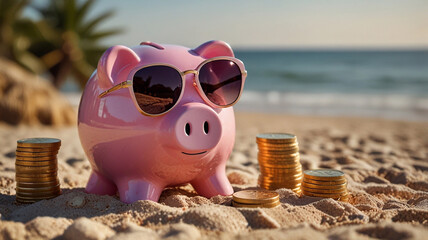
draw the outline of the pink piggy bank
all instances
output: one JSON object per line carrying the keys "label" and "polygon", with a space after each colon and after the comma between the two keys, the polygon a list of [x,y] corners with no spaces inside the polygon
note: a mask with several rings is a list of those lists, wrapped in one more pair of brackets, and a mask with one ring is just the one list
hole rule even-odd
{"label": "pink piggy bank", "polygon": [[199,194],[206,197],[232,194],[233,190],[225,174],[225,164],[232,150],[235,138],[235,121],[232,105],[237,102],[242,92],[246,76],[246,71],[242,62],[234,57],[234,53],[227,43],[220,41],[209,41],[194,49],[173,45],[160,45],[146,41],[135,47],[113,46],[104,53],[99,62],[97,69],[88,81],[80,102],[78,120],[78,129],[81,142],[92,168],[92,172],[86,187],[88,193],[113,195],[119,192],[120,200],[126,203],[142,200],[158,201],[162,190],[166,187],[190,183]]}

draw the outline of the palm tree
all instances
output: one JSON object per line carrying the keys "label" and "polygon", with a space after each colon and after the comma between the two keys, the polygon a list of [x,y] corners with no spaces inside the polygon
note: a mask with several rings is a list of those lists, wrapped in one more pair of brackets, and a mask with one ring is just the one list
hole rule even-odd
{"label": "palm tree", "polygon": [[24,9],[29,4],[29,0],[0,0],[0,56],[18,63],[23,67],[36,73],[41,73],[46,70],[43,65],[35,55],[28,51],[28,49],[33,39],[37,38],[38,34],[37,28],[35,23],[29,19],[23,18],[21,14]]}
{"label": "palm tree", "polygon": [[89,0],[83,2],[76,0],[60,0],[62,1],[51,0],[48,5],[41,7],[33,6],[39,11],[43,18],[40,22],[37,23],[37,28],[40,33],[40,38],[33,41],[29,49],[33,53],[41,59],[52,76],[53,84],[58,88],[63,84],[68,76],[72,75],[82,88],[85,86],[86,82],[96,67],[98,60],[106,48],[98,43],[105,38],[121,32],[117,29],[99,30],[99,25],[104,21],[113,15],[114,11],[108,11],[89,19],[88,14],[95,1]]}

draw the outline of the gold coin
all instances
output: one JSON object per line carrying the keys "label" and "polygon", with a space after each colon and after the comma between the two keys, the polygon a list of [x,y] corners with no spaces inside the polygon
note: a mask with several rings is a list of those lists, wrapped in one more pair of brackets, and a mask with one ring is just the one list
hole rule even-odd
{"label": "gold coin", "polygon": [[302,182],[302,178],[301,174],[290,175],[288,176],[286,175],[282,176],[278,176],[264,175],[264,174],[259,177],[260,180],[264,180],[266,182],[277,182],[286,181],[289,183],[300,183]]}
{"label": "gold coin", "polygon": [[331,185],[336,185],[343,184],[347,182],[345,178],[343,179],[328,181],[316,180],[305,178],[305,176],[303,176],[303,181],[307,183],[315,184],[320,185],[326,185],[330,186]]}
{"label": "gold coin", "polygon": [[17,160],[15,163],[16,166],[31,166],[35,167],[48,166],[58,166],[57,161],[23,161]]}
{"label": "gold coin", "polygon": [[273,141],[260,139],[256,139],[256,144],[259,146],[287,146],[296,145],[298,142],[298,140],[296,139],[288,141]]}
{"label": "gold coin", "polygon": [[302,167],[298,165],[297,167],[291,168],[280,168],[270,167],[260,166],[260,172],[263,173],[279,174],[296,173],[301,173],[302,171]]}
{"label": "gold coin", "polygon": [[302,181],[301,173],[291,174],[281,174],[283,175],[275,174],[262,173],[260,174],[264,176],[263,177],[262,179],[266,182],[282,182],[297,183],[301,183]]}
{"label": "gold coin", "polygon": [[346,182],[341,184],[333,185],[324,185],[314,184],[303,181],[302,183],[305,187],[317,189],[343,189],[347,187],[347,183]]}
{"label": "gold coin", "polygon": [[301,166],[301,163],[298,161],[291,161],[287,162],[283,161],[276,161],[278,162],[267,160],[259,160],[259,165],[260,167],[277,168],[294,168],[298,166]]}
{"label": "gold coin", "polygon": [[289,184],[301,183],[302,181],[302,180],[301,176],[297,175],[288,176],[286,175],[281,176],[277,176],[273,174],[269,175],[265,174],[261,174],[263,175],[262,181],[263,180],[268,183],[282,182],[291,183]]}
{"label": "gold coin", "polygon": [[300,155],[298,154],[291,156],[272,155],[266,155],[258,154],[257,157],[258,161],[261,162],[269,162],[273,163],[280,162],[278,163],[284,162],[282,163],[295,162],[300,162]]}
{"label": "gold coin", "polygon": [[42,166],[38,167],[28,166],[16,166],[16,170],[15,168],[16,174],[45,174],[53,173],[57,172],[58,169],[57,166]]}
{"label": "gold coin", "polygon": [[298,184],[294,184],[280,183],[281,182],[275,183],[271,183],[267,184],[269,183],[260,182],[259,186],[267,186],[272,187],[276,189],[280,188],[297,189],[301,190],[299,189],[302,187]]}
{"label": "gold coin", "polygon": [[286,133],[261,133],[263,134],[258,134],[256,137],[257,141],[264,141],[281,142],[289,142],[294,141],[296,140],[296,136],[292,134]]}
{"label": "gold coin", "polygon": [[43,193],[48,194],[53,192],[58,191],[60,190],[60,186],[58,185],[50,187],[32,188],[28,188],[16,187],[16,192],[22,193],[26,194],[26,193],[30,194],[34,193],[39,194],[39,193],[41,194]]}
{"label": "gold coin", "polygon": [[299,152],[299,149],[284,149],[280,150],[264,149],[259,148],[258,151],[258,155],[263,156],[289,156]]}
{"label": "gold coin", "polygon": [[290,165],[275,165],[271,164],[273,165],[265,165],[259,166],[260,170],[264,169],[267,173],[268,171],[277,172],[282,172],[286,174],[291,173],[289,174],[300,172],[298,173],[302,174],[302,168],[300,164]]}
{"label": "gold coin", "polygon": [[49,174],[46,176],[27,176],[29,175],[19,176],[17,175],[15,178],[17,182],[23,182],[30,183],[28,182],[39,183],[55,181],[59,181],[59,180],[56,174]]}
{"label": "gold coin", "polygon": [[295,163],[293,164],[286,164],[288,165],[282,164],[276,164],[278,165],[272,164],[259,164],[260,169],[263,168],[268,170],[269,169],[295,169],[299,166],[301,166],[301,164],[299,163]]}
{"label": "gold coin", "polygon": [[57,156],[56,155],[54,156],[38,157],[24,157],[18,156],[17,155],[16,160],[29,161],[50,161],[57,160]]}
{"label": "gold coin", "polygon": [[16,151],[16,156],[19,157],[43,157],[56,156],[58,153],[58,151],[50,152],[24,152]]}
{"label": "gold coin", "polygon": [[279,157],[271,156],[260,156],[259,154],[258,158],[258,162],[261,164],[265,164],[263,163],[270,164],[291,164],[300,163],[300,158],[299,156],[288,158]]}
{"label": "gold coin", "polygon": [[274,161],[275,160],[296,160],[300,159],[300,155],[298,152],[286,155],[276,154],[267,154],[261,153],[259,152],[257,156],[258,156],[258,159],[265,159]]}
{"label": "gold coin", "polygon": [[298,155],[293,156],[289,156],[287,157],[283,156],[273,155],[268,156],[258,155],[258,158],[257,158],[259,162],[264,163],[264,162],[273,164],[278,163],[285,163],[283,164],[289,163],[300,162],[300,155],[296,154]]}
{"label": "gold coin", "polygon": [[27,200],[39,200],[48,199],[52,198],[57,197],[60,195],[61,195],[61,189],[60,191],[54,192],[48,194],[42,195],[28,195],[22,194],[17,192],[16,194],[16,198]]}
{"label": "gold coin", "polygon": [[264,139],[256,139],[256,143],[259,145],[281,145],[285,146],[286,145],[292,145],[298,143],[297,139],[289,140],[280,140],[276,141]]}
{"label": "gold coin", "polygon": [[296,183],[280,182],[266,182],[262,180],[260,182],[259,180],[259,185],[268,186],[279,186],[293,189],[296,188],[301,187],[300,183]]}
{"label": "gold coin", "polygon": [[293,160],[285,159],[270,159],[258,158],[259,165],[263,166],[264,165],[272,165],[276,166],[287,165],[291,165],[300,164],[300,160],[298,159],[291,159]]}
{"label": "gold coin", "polygon": [[59,148],[61,144],[61,140],[60,139],[52,138],[25,138],[27,139],[22,139],[17,141],[17,146],[20,147],[30,147],[37,148],[50,146],[48,147],[55,147]]}
{"label": "gold coin", "polygon": [[344,174],[342,171],[331,169],[317,169],[315,170],[308,170],[304,171],[305,178],[316,180],[322,180],[327,181],[344,179]]}
{"label": "gold coin", "polygon": [[264,163],[259,163],[259,166],[261,170],[262,168],[268,170],[275,169],[273,170],[279,169],[277,170],[282,170],[286,171],[288,169],[296,169],[301,168],[301,164],[298,162],[294,162],[292,163],[282,164]]}
{"label": "gold coin", "polygon": [[256,141],[256,143],[259,149],[269,148],[276,149],[285,149],[294,148],[298,147],[298,141],[290,142],[283,142],[285,143],[277,142],[272,142],[260,141]]}
{"label": "gold coin", "polygon": [[273,180],[263,179],[259,179],[259,183],[267,184],[271,185],[276,184],[286,185],[291,187],[292,186],[296,187],[301,185],[301,181],[297,180]]}
{"label": "gold coin", "polygon": [[25,188],[39,188],[55,186],[60,184],[58,180],[57,178],[57,180],[46,182],[16,182],[16,187]]}
{"label": "gold coin", "polygon": [[60,150],[58,149],[60,148],[52,147],[37,148],[23,147],[17,147],[16,151],[23,152],[29,152],[33,153],[38,152],[52,152]]}
{"label": "gold coin", "polygon": [[309,188],[304,185],[302,185],[302,190],[308,191],[309,192],[325,194],[341,194],[345,192],[347,192],[347,190],[346,188],[338,189],[319,189]]}
{"label": "gold coin", "polygon": [[300,192],[301,191],[301,187],[300,186],[293,188],[288,188],[295,192],[299,191]]}
{"label": "gold coin", "polygon": [[259,158],[257,159],[262,159],[276,161],[281,161],[281,160],[285,161],[300,160],[300,155],[298,152],[290,154],[284,155],[272,153],[266,154],[268,153],[263,153],[259,152],[257,156]]}
{"label": "gold coin", "polygon": [[271,144],[259,143],[257,144],[258,148],[258,151],[271,152],[297,152],[299,151],[299,147],[297,141],[296,143],[284,145]]}
{"label": "gold coin", "polygon": [[251,204],[244,204],[236,202],[232,200],[232,206],[242,208],[259,208],[257,207],[264,208],[271,208],[279,206],[280,204],[279,200],[278,200],[274,202],[269,203]]}
{"label": "gold coin", "polygon": [[251,204],[270,203],[279,200],[279,194],[275,192],[262,190],[241,190],[243,191],[235,192],[233,195],[233,200],[236,202],[244,204]]}
{"label": "gold coin", "polygon": [[16,177],[27,178],[41,178],[48,177],[57,176],[57,175],[56,171],[55,173],[16,173],[15,175]]}
{"label": "gold coin", "polygon": [[328,198],[332,198],[337,199],[346,195],[347,195],[347,193],[339,194],[332,194],[324,193],[326,194],[318,193],[309,192],[304,189],[302,189],[303,194],[307,196],[319,197]]}
{"label": "gold coin", "polygon": [[39,192],[30,192],[32,193],[24,192],[16,192],[16,196],[20,197],[21,198],[31,198],[48,197],[57,196],[61,193],[61,189],[59,188],[51,191]]}
{"label": "gold coin", "polygon": [[293,187],[289,187],[280,185],[260,185],[260,187],[261,187],[268,190],[276,190],[284,188],[292,190],[292,191],[300,193],[300,189],[297,187],[298,188]]}

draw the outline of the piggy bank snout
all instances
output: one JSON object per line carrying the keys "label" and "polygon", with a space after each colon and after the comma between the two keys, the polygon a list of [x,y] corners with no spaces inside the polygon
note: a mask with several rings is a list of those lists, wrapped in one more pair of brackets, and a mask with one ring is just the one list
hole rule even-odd
{"label": "piggy bank snout", "polygon": [[191,155],[212,149],[217,145],[220,140],[222,133],[222,127],[221,122],[216,112],[204,104],[196,103],[190,103],[177,108],[173,117],[172,115],[168,120],[170,122],[175,140],[177,146],[183,153]]}

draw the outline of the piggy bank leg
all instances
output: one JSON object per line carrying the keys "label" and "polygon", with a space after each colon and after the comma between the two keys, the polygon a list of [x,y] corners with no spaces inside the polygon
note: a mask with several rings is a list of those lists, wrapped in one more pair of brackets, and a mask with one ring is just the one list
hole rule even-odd
{"label": "piggy bank leg", "polygon": [[120,199],[123,202],[128,203],[132,203],[139,200],[151,200],[156,202],[158,201],[164,187],[163,185],[156,185],[148,181],[140,179],[133,179],[131,180],[125,179],[118,181],[117,186],[119,191]]}
{"label": "piggy bank leg", "polygon": [[191,182],[192,185],[199,194],[208,198],[218,195],[229,195],[233,194],[233,189],[230,183],[225,174],[225,170],[224,167],[220,167],[222,168],[218,168],[214,174],[205,178],[200,178],[195,180]]}
{"label": "piggy bank leg", "polygon": [[91,175],[88,181],[85,191],[88,193],[102,195],[115,195],[117,191],[115,184],[100,174],[99,174],[94,171],[92,171]]}

